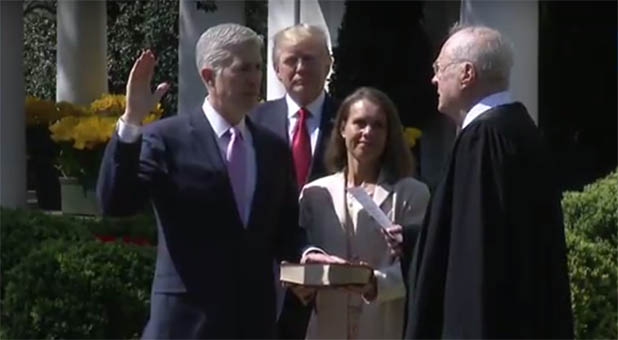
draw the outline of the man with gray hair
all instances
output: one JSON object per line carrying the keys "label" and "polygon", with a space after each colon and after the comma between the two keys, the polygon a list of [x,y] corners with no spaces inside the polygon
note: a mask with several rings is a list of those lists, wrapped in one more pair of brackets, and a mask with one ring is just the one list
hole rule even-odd
{"label": "man with gray hair", "polygon": [[275,337],[275,296],[272,271],[272,261],[335,262],[344,261],[307,246],[305,233],[298,225],[298,206],[288,147],[275,136],[246,119],[245,115],[256,104],[262,75],[261,38],[249,28],[234,24],[223,24],[208,29],[200,38],[196,47],[196,61],[200,77],[209,92],[202,106],[142,127],[141,122],[167,89],[167,83],[160,84],[153,93],[150,87],[156,61],[152,51],[143,52],[132,68],[127,85],[127,106],[106,149],[97,186],[98,195],[105,215],[128,215],[140,210],[147,201],[151,203],[155,213],[158,231],[157,259],[151,298],[150,318],[143,334],[144,338],[269,338]]}
{"label": "man with gray hair", "polygon": [[534,123],[523,105],[512,100],[508,91],[510,71],[513,64],[512,47],[497,30],[481,26],[468,26],[454,31],[443,46],[434,64],[434,82],[439,95],[438,109],[453,119],[460,127],[446,172],[436,190],[418,241],[409,280],[408,321],[404,338],[573,338],[564,231],[559,192],[552,175],[553,168],[547,149]]}

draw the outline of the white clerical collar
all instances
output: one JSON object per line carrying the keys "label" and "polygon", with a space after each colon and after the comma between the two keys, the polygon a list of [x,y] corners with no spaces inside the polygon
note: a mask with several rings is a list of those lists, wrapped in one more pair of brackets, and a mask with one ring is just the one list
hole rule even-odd
{"label": "white clerical collar", "polygon": [[[311,117],[319,120],[321,116],[323,105],[325,98],[325,92],[321,91],[320,95],[313,101],[304,107],[311,113]],[[300,107],[286,92],[285,98],[288,110],[288,118],[291,118],[295,116],[300,108]]]}
{"label": "white clerical collar", "polygon": [[[220,138],[233,126],[228,122],[227,122],[223,116],[214,109],[208,100],[208,96],[204,101],[202,108],[203,112],[205,113],[206,117],[218,138]],[[241,132],[243,136],[247,136],[247,130],[245,122],[245,118],[244,116],[236,126]]]}
{"label": "white clerical collar", "polygon": [[490,109],[497,106],[508,104],[512,103],[511,94],[507,91],[502,91],[490,95],[482,99],[469,110],[465,117],[462,126],[462,130],[474,120]]}

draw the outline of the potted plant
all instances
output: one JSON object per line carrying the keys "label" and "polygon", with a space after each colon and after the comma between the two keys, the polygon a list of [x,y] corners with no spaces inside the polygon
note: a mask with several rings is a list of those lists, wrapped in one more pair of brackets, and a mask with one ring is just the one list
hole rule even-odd
{"label": "potted plant", "polygon": [[[56,166],[60,173],[62,212],[73,214],[97,214],[96,202],[94,192],[100,164],[107,141],[111,138],[116,122],[124,111],[126,99],[124,95],[106,94],[86,106],[80,106],[65,102],[58,103],[59,110],[68,113],[50,126],[51,138],[59,146],[59,151],[56,161]],[[145,118],[144,124],[158,119],[162,114],[161,104],[157,104],[151,113]]]}
{"label": "potted plant", "polygon": [[26,125],[27,171],[28,188],[36,190],[37,203],[39,208],[49,210],[60,210],[60,188],[58,180],[58,171],[53,165],[58,152],[57,146],[50,138],[50,132],[48,128],[51,123],[60,119],[62,114],[53,101],[39,98],[27,95],[25,103]]}

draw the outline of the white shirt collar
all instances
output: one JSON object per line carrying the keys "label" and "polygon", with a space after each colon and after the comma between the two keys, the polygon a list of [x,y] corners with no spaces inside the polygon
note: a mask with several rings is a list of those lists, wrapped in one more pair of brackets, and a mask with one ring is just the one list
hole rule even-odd
{"label": "white shirt collar", "polygon": [[498,106],[508,104],[513,102],[510,93],[507,91],[502,91],[490,95],[482,99],[469,110],[465,117],[462,126],[462,130],[474,120],[487,111],[492,108]]}
{"label": "white shirt collar", "polygon": [[[325,98],[325,92],[321,91],[320,95],[313,101],[304,107],[311,113],[311,118],[320,119]],[[286,92],[285,98],[288,110],[288,118],[296,117],[295,116],[300,108],[300,107]]]}
{"label": "white shirt collar", "polygon": [[[206,97],[202,106],[202,109],[206,116],[206,117],[218,138],[220,138],[233,126],[225,120],[226,119],[214,109],[208,100],[208,97]],[[241,132],[243,136],[247,136],[247,129],[245,121],[245,117],[244,116],[236,126]]]}

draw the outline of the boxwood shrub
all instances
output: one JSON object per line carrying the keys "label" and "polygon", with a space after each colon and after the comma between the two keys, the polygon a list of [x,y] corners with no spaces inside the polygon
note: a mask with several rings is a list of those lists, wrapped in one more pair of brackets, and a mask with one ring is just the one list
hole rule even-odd
{"label": "boxwood shrub", "polygon": [[119,242],[105,243],[94,241],[73,242],[64,240],[55,240],[43,243],[9,271],[3,308],[6,312],[2,321],[3,335],[9,338],[133,338],[138,337],[147,319],[149,302],[150,288],[154,268],[155,250],[151,247],[143,247]]}
{"label": "boxwood shrub", "polygon": [[562,201],[566,230],[566,239],[568,251],[568,260],[575,327],[575,336],[579,339],[618,339],[618,314],[617,259],[618,255],[617,244],[618,220],[618,170],[611,174],[585,187],[582,192],[566,192]]}

